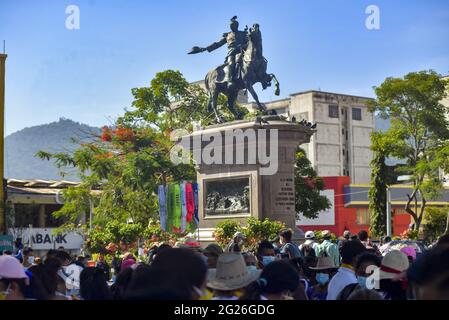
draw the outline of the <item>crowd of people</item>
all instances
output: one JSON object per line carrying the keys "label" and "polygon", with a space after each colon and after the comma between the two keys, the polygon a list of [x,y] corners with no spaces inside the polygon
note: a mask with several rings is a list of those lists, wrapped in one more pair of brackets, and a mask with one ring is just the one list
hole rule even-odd
{"label": "crowd of people", "polygon": [[32,248],[22,248],[19,253],[5,252],[0,256],[0,300],[111,300],[134,299],[163,300],[168,299],[199,300],[396,300],[419,299],[449,299],[449,235],[442,236],[436,245],[419,255],[411,245],[393,250],[385,250],[391,239],[385,238],[380,246],[372,245],[366,230],[352,236],[347,230],[338,241],[332,240],[330,231],[322,231],[322,239],[316,241],[314,232],[308,231],[305,235],[305,241],[299,246],[293,242],[291,229],[281,230],[277,239],[261,241],[255,250],[245,250],[245,235],[238,232],[227,246],[222,247],[216,243],[209,244],[204,248],[194,239],[188,239],[174,246],[164,243],[156,245],[148,251],[145,263],[130,253],[106,259],[105,254],[99,254],[94,263],[81,256],[75,258],[63,249],[48,251],[45,257],[35,257]]}

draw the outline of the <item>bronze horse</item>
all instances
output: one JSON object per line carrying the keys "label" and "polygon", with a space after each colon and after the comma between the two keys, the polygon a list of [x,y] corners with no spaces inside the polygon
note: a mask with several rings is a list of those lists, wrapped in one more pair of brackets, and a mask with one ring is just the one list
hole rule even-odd
{"label": "bronze horse", "polygon": [[245,49],[237,57],[238,64],[236,76],[232,83],[223,82],[225,75],[224,67],[227,65],[223,64],[208,72],[205,79],[205,85],[209,96],[208,105],[208,112],[213,111],[218,123],[224,122],[217,109],[217,99],[220,93],[224,94],[227,98],[227,106],[236,119],[241,119],[242,115],[238,113],[235,107],[235,102],[240,90],[245,90],[249,91],[256,103],[259,110],[266,113],[266,107],[260,102],[256,93],[252,86],[259,81],[264,89],[270,86],[273,79],[275,86],[275,94],[280,95],[279,83],[274,74],[267,74],[267,61],[262,54],[262,39],[260,30],[258,24],[254,24],[248,31],[248,43]]}

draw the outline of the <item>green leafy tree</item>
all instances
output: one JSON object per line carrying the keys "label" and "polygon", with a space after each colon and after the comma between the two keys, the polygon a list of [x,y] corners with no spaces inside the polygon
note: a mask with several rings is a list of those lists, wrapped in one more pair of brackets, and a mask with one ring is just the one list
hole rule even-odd
{"label": "green leafy tree", "polygon": [[243,228],[243,233],[247,236],[245,243],[248,249],[253,250],[257,249],[258,244],[263,240],[267,240],[274,239],[278,235],[281,230],[285,228],[285,224],[279,221],[273,221],[266,218],[264,220],[260,220],[253,217],[249,217],[247,221],[247,226]]}
{"label": "green leafy tree", "polygon": [[431,243],[439,238],[438,237],[445,233],[446,224],[446,220],[449,213],[449,207],[443,208],[427,207],[425,211],[424,220],[424,226],[423,230],[424,234],[424,238],[427,243]]}
{"label": "green leafy tree", "polygon": [[225,246],[232,240],[233,236],[236,232],[241,230],[240,223],[234,220],[225,220],[218,223],[217,222],[216,228],[214,232],[214,237],[217,242],[218,243],[222,246],[224,247]]}
{"label": "green leafy tree", "polygon": [[374,132],[371,136],[371,149],[373,152],[373,158],[370,163],[371,171],[371,182],[368,194],[370,217],[370,233],[377,238],[386,234],[386,208],[387,196],[386,191],[387,187],[395,182],[396,177],[385,163],[388,146],[388,142],[380,132]]}
{"label": "green leafy tree", "polygon": [[326,210],[330,207],[330,203],[327,197],[320,194],[320,191],[324,190],[324,182],[317,174],[306,155],[305,151],[301,148],[298,148],[296,152],[295,173],[295,209],[297,214],[301,212],[306,218],[317,218],[320,211]]}
{"label": "green leafy tree", "polygon": [[[157,185],[186,180],[196,180],[196,174],[193,164],[173,164],[170,158],[170,151],[174,144],[169,134],[176,129],[192,130],[195,124],[202,126],[211,124],[215,117],[206,109],[207,95],[199,86],[188,83],[179,71],[168,70],[156,74],[149,87],[131,89],[134,100],[131,107],[112,125],[103,127],[101,135],[95,135],[73,152],[61,153],[52,153],[41,151],[37,154],[40,158],[54,161],[58,168],[74,167],[78,170],[82,183],[78,186],[67,189],[64,193],[65,205],[54,215],[66,218],[65,228],[73,228],[83,221],[80,217],[89,212],[90,203],[94,203],[93,225],[100,228],[98,237],[104,240],[109,239],[100,233],[107,229],[108,223],[115,221],[121,225],[120,230],[111,231],[117,242],[117,234],[128,241],[135,236],[135,232],[139,230],[143,233],[149,219],[156,219],[158,214],[157,197]],[[130,218],[135,225],[124,226]],[[219,103],[226,103],[225,98],[221,97]]]}
{"label": "green leafy tree", "polygon": [[412,192],[407,195],[406,212],[410,214],[414,221],[414,230],[418,230],[421,224],[428,199],[433,199],[438,196],[442,187],[439,171],[440,164],[448,159],[441,159],[445,144],[449,136],[449,127],[446,115],[449,111],[447,107],[442,104],[441,100],[447,96],[447,82],[439,75],[433,71],[411,72],[402,78],[387,78],[379,87],[375,87],[376,99],[371,102],[371,111],[378,112],[384,118],[390,118],[391,127],[385,133],[378,133],[386,142],[385,156],[392,156],[406,161],[406,165],[400,168],[400,173],[412,175]]}
{"label": "green leafy tree", "polygon": [[224,247],[233,239],[233,235],[237,232],[242,232],[246,237],[244,245],[247,250],[256,250],[257,246],[260,241],[272,239],[278,235],[281,230],[285,228],[285,226],[282,222],[269,220],[269,219],[260,220],[250,216],[244,224],[241,224],[234,220],[224,220],[217,224],[214,234],[215,241]]}

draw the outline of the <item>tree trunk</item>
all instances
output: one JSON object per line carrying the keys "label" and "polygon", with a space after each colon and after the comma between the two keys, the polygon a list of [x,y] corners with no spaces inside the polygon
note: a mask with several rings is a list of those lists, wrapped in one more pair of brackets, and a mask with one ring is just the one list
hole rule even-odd
{"label": "tree trunk", "polygon": [[412,210],[411,206],[411,202],[416,198],[418,190],[419,189],[415,188],[411,195],[407,194],[408,200],[405,206],[405,211],[409,214],[410,214],[413,219],[415,227],[413,229],[415,230],[418,223],[418,216],[416,212]]}
{"label": "tree trunk", "polygon": [[449,234],[449,211],[447,214],[446,226],[444,234]]}
{"label": "tree trunk", "polygon": [[[421,225],[423,218],[426,205],[427,202],[424,196],[420,190],[419,193],[421,196],[421,206],[420,211],[418,215],[418,218],[416,222],[414,230],[419,231],[419,229]],[[416,197],[415,200],[417,200]]]}

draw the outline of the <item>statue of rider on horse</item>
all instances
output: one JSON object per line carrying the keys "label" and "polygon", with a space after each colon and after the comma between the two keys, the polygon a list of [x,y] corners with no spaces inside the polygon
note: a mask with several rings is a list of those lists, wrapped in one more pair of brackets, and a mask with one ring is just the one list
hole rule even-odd
{"label": "statue of rider on horse", "polygon": [[267,61],[262,54],[262,39],[260,30],[258,24],[254,24],[251,28],[247,28],[243,31],[238,30],[239,24],[235,15],[230,22],[230,27],[231,31],[223,34],[222,39],[205,48],[193,47],[189,54],[194,54],[206,51],[211,52],[227,43],[228,50],[224,64],[208,72],[205,79],[205,84],[209,95],[208,110],[214,112],[217,122],[223,122],[222,118],[219,114],[217,108],[217,99],[219,94],[222,93],[226,95],[228,100],[228,108],[232,112],[236,119],[241,119],[241,115],[235,110],[235,103],[239,90],[248,90],[254,99],[259,110],[266,112],[266,108],[263,104],[259,102],[258,97],[253,88],[254,83],[260,82],[264,90],[270,86],[272,79],[275,83],[275,94],[279,96],[279,83],[274,74],[267,74]]}

